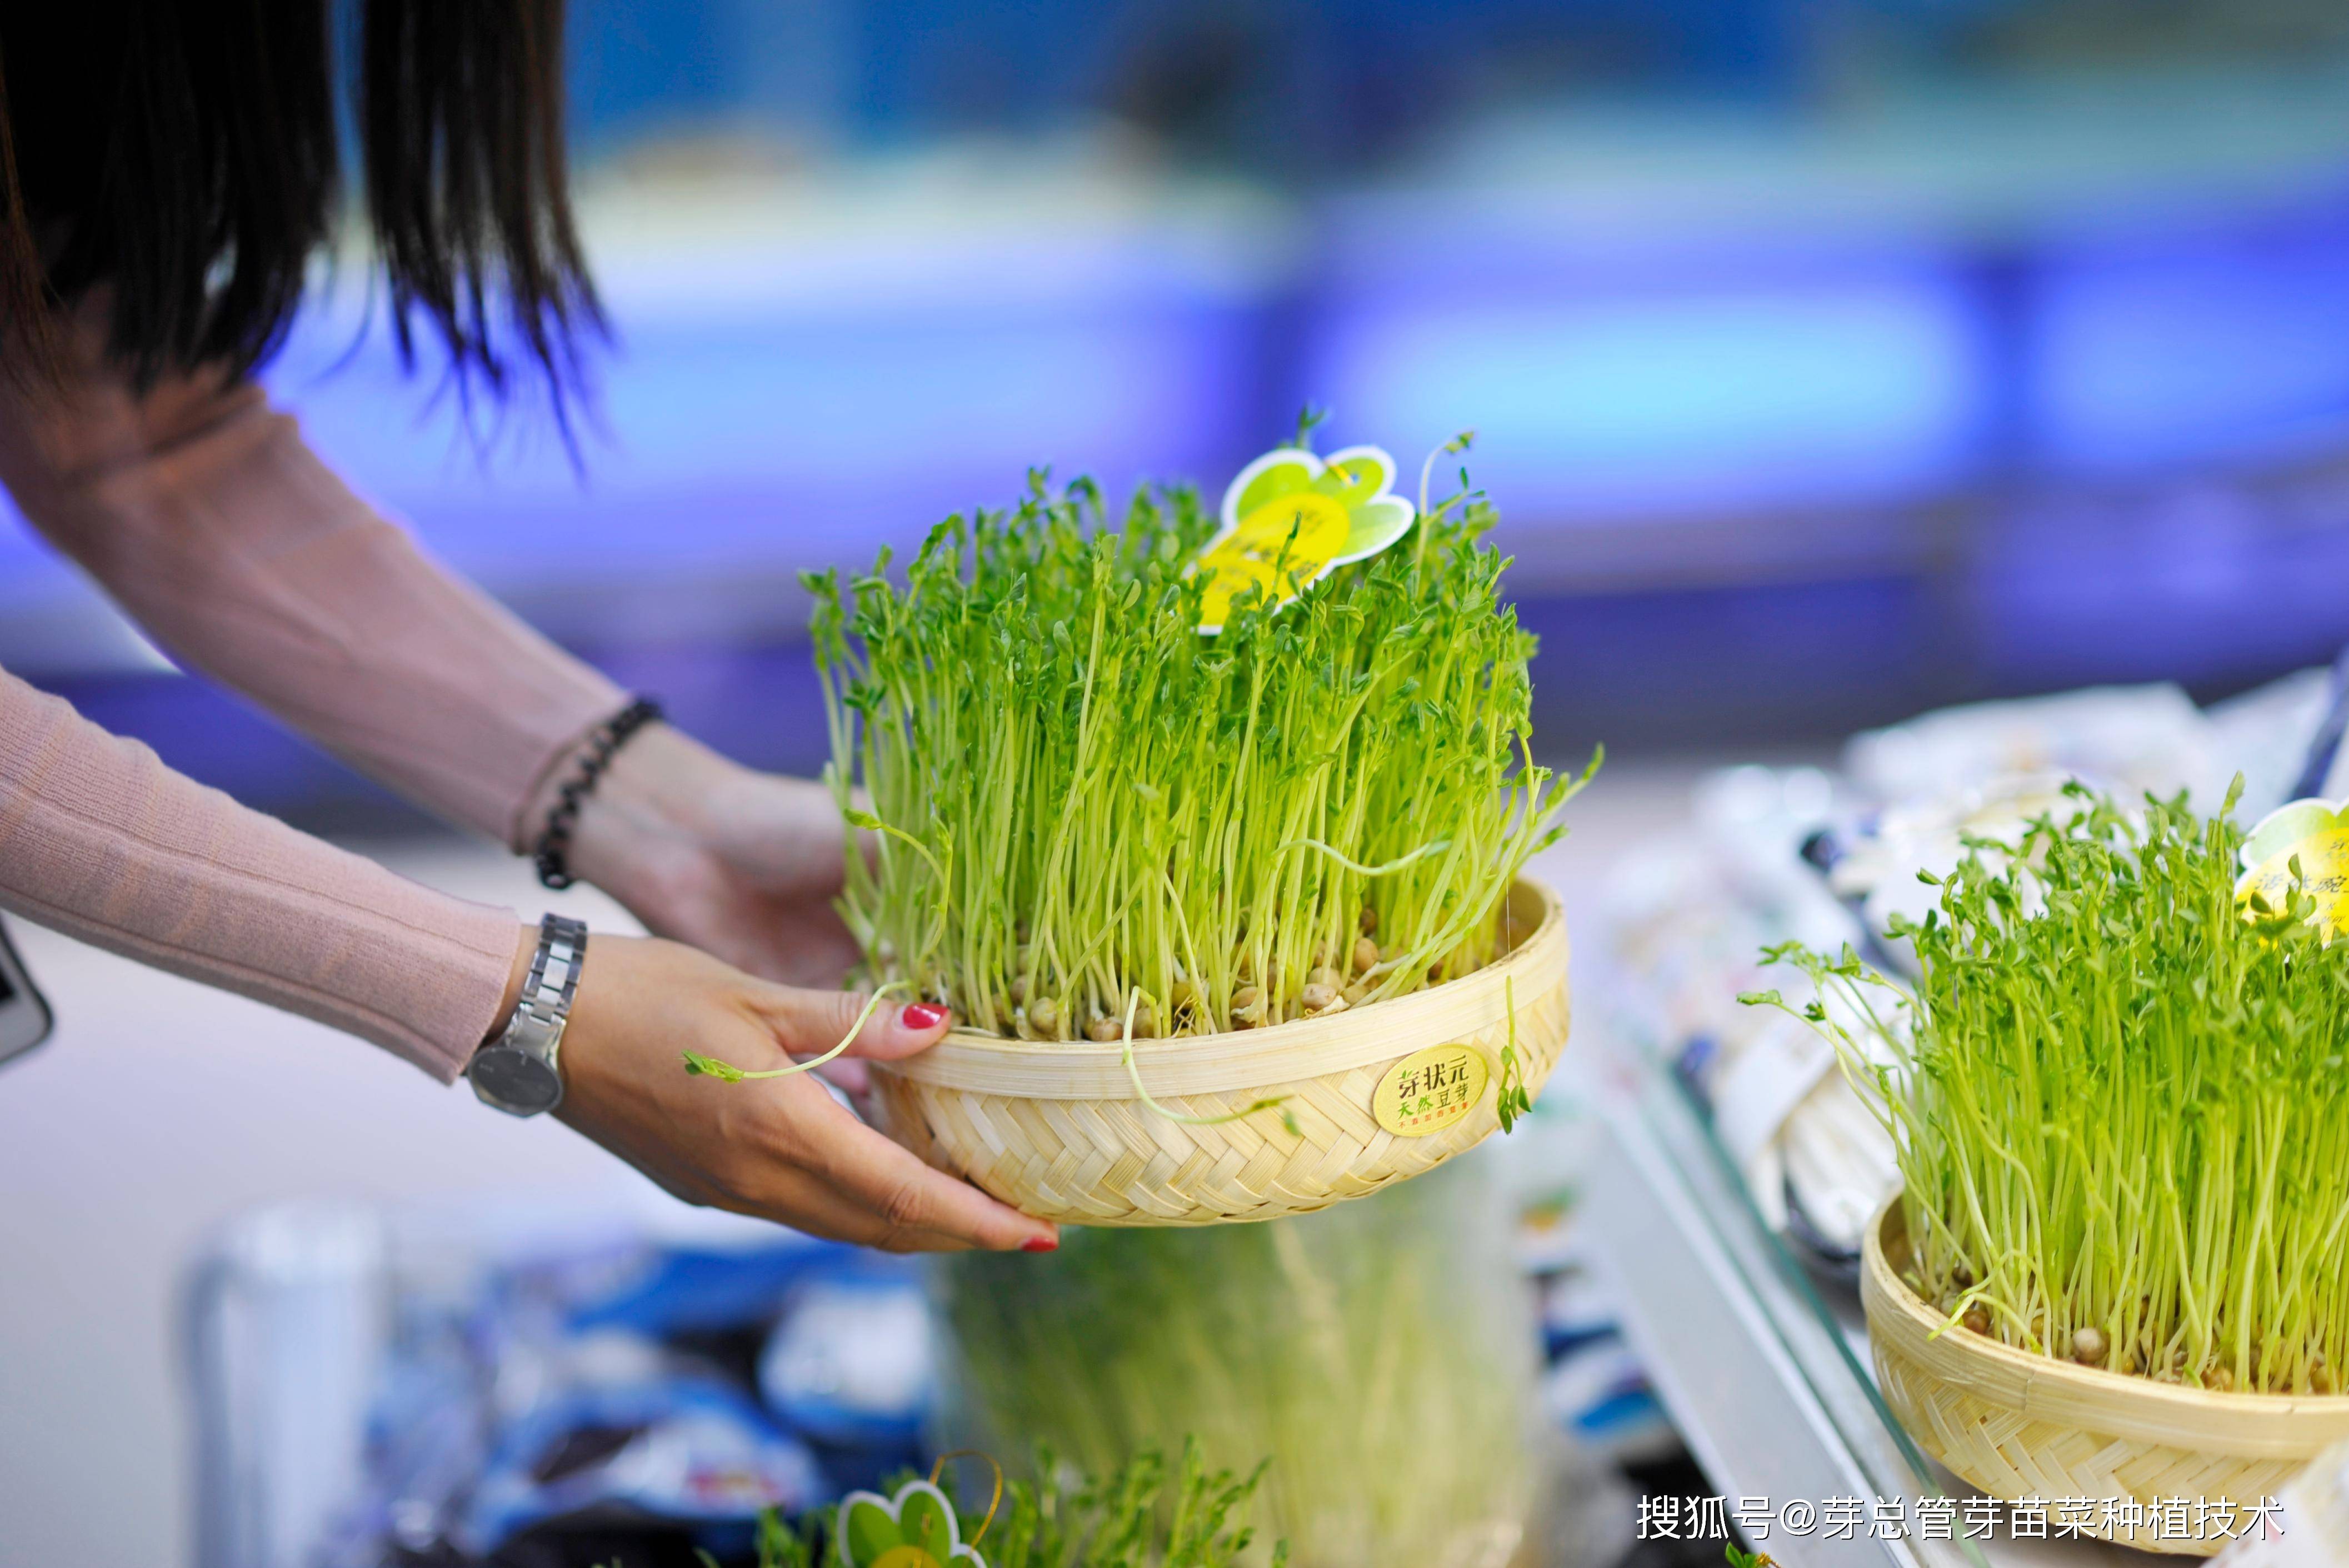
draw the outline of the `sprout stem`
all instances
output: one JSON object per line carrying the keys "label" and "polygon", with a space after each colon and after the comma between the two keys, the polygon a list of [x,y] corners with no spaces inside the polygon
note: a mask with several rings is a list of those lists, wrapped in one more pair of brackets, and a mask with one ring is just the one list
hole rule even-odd
{"label": "sprout stem", "polygon": [[1895,921],[1920,965],[1913,991],[1865,968],[1849,948],[1833,956],[1787,943],[1766,954],[1800,971],[1811,992],[1799,1005],[1773,991],[1747,998],[1802,1016],[1836,1043],[1844,1071],[1894,1139],[1917,1283],[1950,1333],[1963,1327],[2041,1353],[2199,1387],[2328,1395],[2349,1344],[2349,1273],[2337,1265],[2349,1219],[2349,952],[2309,921],[2313,897],[2296,886],[2282,910],[2236,904],[2240,832],[2228,817],[2199,818],[2178,798],[2126,809],[2075,786],[2064,806],[2033,821],[2010,841],[1974,842],[1922,922]]}
{"label": "sprout stem", "polygon": [[826,1064],[844,1052],[874,1015],[885,995],[904,988],[904,982],[890,982],[879,986],[870,995],[854,1024],[839,1042],[823,1055],[775,1069],[747,1070],[688,1049],[682,1053],[688,1074],[712,1077],[728,1083],[787,1078]]}

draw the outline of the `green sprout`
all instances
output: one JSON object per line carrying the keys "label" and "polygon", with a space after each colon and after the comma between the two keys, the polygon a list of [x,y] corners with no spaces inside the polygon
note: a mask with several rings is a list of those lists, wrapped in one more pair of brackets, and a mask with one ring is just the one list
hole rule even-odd
{"label": "green sprout", "polygon": [[1258,1099],[1248,1105],[1223,1114],[1207,1116],[1174,1111],[1161,1105],[1143,1085],[1135,1057],[1133,1026],[1141,993],[1136,992],[1128,1006],[1123,1023],[1123,1030],[1122,1061],[1137,1097],[1152,1112],[1168,1120],[1196,1126],[1215,1126],[1237,1121],[1260,1110],[1281,1108],[1284,1129],[1293,1136],[1301,1136],[1301,1128],[1292,1110],[1285,1109],[1288,1095]]}
{"label": "green sprout", "polygon": [[[1245,1475],[1206,1467],[1195,1440],[1187,1439],[1172,1472],[1160,1451],[1148,1448],[1094,1478],[1077,1472],[1042,1446],[1036,1452],[1032,1478],[1008,1479],[996,1517],[956,1506],[962,1540],[982,1542],[989,1568],[1236,1568],[1249,1557],[1256,1533],[1244,1521],[1254,1504],[1265,1466]],[[795,1524],[771,1508],[761,1514],[756,1539],[757,1568],[843,1568],[837,1504],[814,1511]],[[1274,1544],[1268,1568],[1281,1568],[1288,1562],[1288,1543]],[[888,1479],[883,1490],[892,1495],[915,1475],[908,1471]],[[719,1568],[715,1557],[698,1551],[702,1568]],[[940,1485],[951,1499],[955,1491],[949,1476]]]}
{"label": "green sprout", "polygon": [[1897,921],[1891,934],[1912,944],[1922,975],[1912,991],[1865,967],[1848,949],[1832,957],[1789,942],[1766,954],[1807,975],[1815,996],[1798,1010],[1775,991],[1746,998],[1802,1016],[1833,1040],[1847,1074],[1897,1144],[1910,1256],[1895,1264],[1946,1325],[2091,1366],[2220,1390],[2333,1394],[2349,1340],[2349,1274],[2339,1264],[2349,1209],[2349,943],[2329,943],[2309,918],[2315,900],[2297,889],[2283,910],[2237,903],[2239,830],[2227,818],[2198,819],[2179,798],[2128,811],[2075,785],[2065,808],[2032,822],[2013,843],[1975,841],[1922,922]]}
{"label": "green sprout", "polygon": [[1515,976],[1504,976],[1505,1005],[1507,1014],[1507,1037],[1499,1059],[1501,1068],[1496,1094],[1496,1111],[1504,1134],[1512,1131],[1517,1119],[1531,1114],[1532,1103],[1516,1048],[1516,1024],[1513,985]]}
{"label": "green sprout", "polygon": [[864,973],[952,1007],[967,1026],[1036,1042],[1094,1038],[1130,1042],[1261,1026],[1398,996],[1488,964],[1513,942],[1506,895],[1527,859],[1561,836],[1560,808],[1591,774],[1563,778],[1532,760],[1528,663],[1536,643],[1497,595],[1506,560],[1480,542],[1495,521],[1490,503],[1465,490],[1420,517],[1417,541],[1338,570],[1291,603],[1243,595],[1218,637],[1198,634],[1203,583],[1185,568],[1216,525],[1188,490],[1143,489],[1113,524],[1097,487],[1082,479],[1054,493],[1038,470],[1016,510],[947,519],[899,572],[885,551],[869,573],[808,575],[833,759],[826,777],[856,838],[847,857],[841,911],[864,952]]}
{"label": "green sprout", "polygon": [[1329,419],[1330,409],[1308,403],[1300,409],[1294,436],[1288,444],[1296,448],[1310,450],[1312,432]]}
{"label": "green sprout", "polygon": [[867,999],[854,1022],[837,1045],[820,1056],[775,1069],[747,1070],[687,1048],[682,1054],[687,1073],[690,1076],[708,1076],[727,1083],[778,1078],[795,1075],[826,1064],[843,1053],[873,1016],[885,995],[903,987],[900,982],[892,982],[877,987]]}

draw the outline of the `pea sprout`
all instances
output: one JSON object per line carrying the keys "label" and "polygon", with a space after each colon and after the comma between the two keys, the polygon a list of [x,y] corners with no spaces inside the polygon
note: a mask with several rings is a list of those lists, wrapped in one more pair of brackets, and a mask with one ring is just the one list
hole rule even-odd
{"label": "pea sprout", "polygon": [[1507,1016],[1506,1042],[1500,1055],[1500,1074],[1496,1099],[1496,1112],[1504,1133],[1512,1131],[1517,1119],[1531,1114],[1532,1103],[1517,1048],[1516,1013],[1514,998],[1514,975],[1504,978],[1504,1000]]}
{"label": "pea sprout", "polygon": [[1974,841],[1922,922],[1896,922],[1922,967],[1913,991],[1864,967],[1849,949],[1831,957],[1790,942],[1767,953],[1808,975],[1816,994],[1797,1009],[1774,991],[1746,998],[1795,1010],[1825,1033],[1896,1142],[1910,1252],[1907,1281],[1947,1318],[1943,1332],[1970,1331],[2045,1355],[2209,1389],[2333,1394],[2349,1337],[2349,1274],[2339,1266],[2349,1215],[2349,943],[2329,943],[2309,918],[2316,901],[2302,888],[2281,909],[2235,896],[2240,831],[2227,818],[2198,819],[2180,797],[2128,812],[2075,785],[2065,808],[2032,822],[2013,843]]}
{"label": "pea sprout", "polygon": [[681,1053],[688,1076],[707,1076],[726,1083],[771,1079],[792,1076],[825,1065],[843,1054],[888,995],[903,987],[895,982],[875,988],[842,1039],[823,1054],[775,1069],[749,1070],[687,1048]]}
{"label": "pea sprout", "polygon": [[1532,760],[1528,662],[1536,643],[1496,593],[1506,561],[1480,542],[1495,520],[1488,500],[1464,489],[1421,520],[1418,541],[1340,570],[1287,605],[1244,594],[1218,637],[1197,634],[1203,583],[1185,568],[1215,523],[1189,490],[1143,488],[1113,526],[1099,487],[1082,479],[1057,491],[1035,470],[1017,508],[947,519],[899,573],[885,551],[869,573],[807,575],[833,758],[827,774],[847,823],[867,830],[848,854],[842,906],[872,979],[901,980],[971,1026],[1031,1041],[1152,1039],[1257,1026],[1395,997],[1489,963],[1508,943],[1506,894],[1527,859],[1561,835],[1560,808],[1591,773],[1565,778]]}

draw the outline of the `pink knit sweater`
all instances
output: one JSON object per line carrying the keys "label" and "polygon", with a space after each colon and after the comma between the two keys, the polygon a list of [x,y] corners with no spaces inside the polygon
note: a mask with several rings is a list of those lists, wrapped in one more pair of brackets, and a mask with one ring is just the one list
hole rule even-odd
{"label": "pink knit sweater", "polygon": [[[453,820],[522,847],[533,793],[626,695],[429,559],[325,467],[256,387],[198,375],[135,396],[96,350],[95,317],[86,313],[69,394],[0,393],[0,480],[37,530],[93,575],[176,660],[237,689],[362,770]],[[495,1021],[518,941],[519,915],[439,893],[294,830],[168,769],[146,747],[107,735],[59,701],[0,671],[0,907],[152,964],[294,1010],[378,1043],[444,1079],[453,1079]]]}

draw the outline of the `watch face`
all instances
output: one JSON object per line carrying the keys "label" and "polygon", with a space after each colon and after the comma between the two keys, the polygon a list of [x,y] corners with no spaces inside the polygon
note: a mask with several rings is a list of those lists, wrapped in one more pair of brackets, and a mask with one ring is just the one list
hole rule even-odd
{"label": "watch face", "polygon": [[469,1071],[479,1098],[493,1107],[515,1115],[534,1115],[552,1109],[562,1099],[561,1080],[554,1066],[533,1055],[509,1047],[493,1046],[478,1052]]}

